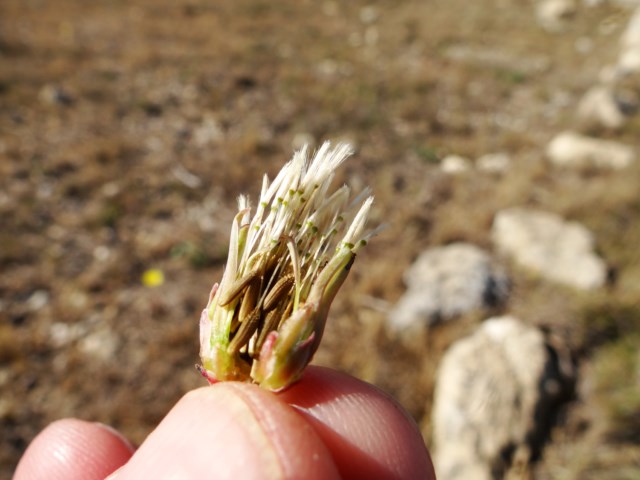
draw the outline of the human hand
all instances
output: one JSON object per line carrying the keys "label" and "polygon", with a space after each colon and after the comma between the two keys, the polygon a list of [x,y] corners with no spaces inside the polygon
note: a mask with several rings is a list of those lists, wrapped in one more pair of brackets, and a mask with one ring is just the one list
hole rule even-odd
{"label": "human hand", "polygon": [[309,367],[301,381],[282,393],[273,394],[251,384],[226,382],[188,392],[175,406],[136,451],[118,434],[107,427],[74,419],[61,420],[52,424],[36,437],[23,456],[15,473],[15,480],[103,478],[118,469],[109,479],[125,480],[145,478],[216,479],[273,479],[278,478],[315,479],[359,478],[436,479],[430,458],[416,425],[395,401],[374,387],[340,372],[320,367]]}

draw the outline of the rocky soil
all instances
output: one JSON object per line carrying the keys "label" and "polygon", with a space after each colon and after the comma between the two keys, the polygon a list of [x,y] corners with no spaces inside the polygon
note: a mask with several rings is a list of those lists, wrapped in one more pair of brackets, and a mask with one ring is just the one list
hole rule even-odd
{"label": "rocky soil", "polygon": [[[198,359],[198,319],[212,284],[221,277],[237,194],[258,197],[262,172],[273,175],[299,145],[330,140],[352,141],[357,152],[338,177],[357,189],[370,184],[377,198],[373,221],[389,225],[360,255],[334,306],[317,362],[344,370],[391,392],[418,421],[433,452],[447,452],[439,413],[472,412],[459,437],[484,440],[465,452],[468,470],[493,478],[577,479],[640,478],[640,211],[640,14],[634,1],[575,0],[284,1],[243,0],[227,2],[149,0],[100,2],[0,1],[0,478],[8,478],[29,441],[49,422],[68,415],[111,424],[139,444],[180,395],[205,383],[193,368]],[[479,404],[467,404],[456,380],[479,379],[472,387]],[[436,467],[445,479],[447,465],[456,462],[448,454]],[[461,248],[464,262],[437,254]],[[459,410],[436,407],[449,397]],[[418,258],[429,270],[419,273]]]}

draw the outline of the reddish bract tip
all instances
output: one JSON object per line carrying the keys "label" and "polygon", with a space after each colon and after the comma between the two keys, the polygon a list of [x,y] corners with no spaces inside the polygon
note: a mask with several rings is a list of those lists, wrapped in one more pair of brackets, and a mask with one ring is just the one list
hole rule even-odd
{"label": "reddish bract tip", "polygon": [[220,382],[215,378],[201,365],[200,364],[196,364],[195,366],[199,373],[208,381],[210,385]]}

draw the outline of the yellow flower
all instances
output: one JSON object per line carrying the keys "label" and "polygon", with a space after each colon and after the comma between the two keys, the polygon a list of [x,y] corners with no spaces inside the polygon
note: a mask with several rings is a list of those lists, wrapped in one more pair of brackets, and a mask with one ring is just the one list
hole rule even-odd
{"label": "yellow flower", "polygon": [[141,280],[144,285],[148,287],[155,287],[159,286],[163,284],[165,279],[164,274],[161,270],[153,268],[152,269],[148,269],[143,272]]}

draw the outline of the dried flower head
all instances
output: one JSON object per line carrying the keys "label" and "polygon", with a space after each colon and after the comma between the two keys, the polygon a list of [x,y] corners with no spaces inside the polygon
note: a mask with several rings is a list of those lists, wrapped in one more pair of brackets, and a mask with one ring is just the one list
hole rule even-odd
{"label": "dried flower head", "polygon": [[214,285],[200,321],[201,365],[198,370],[211,382],[230,380],[252,381],[269,390],[282,390],[299,379],[319,345],[330,306],[337,292],[344,281],[359,249],[365,245],[374,232],[364,230],[373,199],[366,190],[350,202],[350,189],[345,185],[332,192],[331,185],[335,171],[352,152],[349,145],[339,144],[333,149],[327,141],[309,161],[306,147],[296,153],[271,183],[264,176],[260,199],[253,217],[247,196],[239,197],[239,210],[232,224],[228,259],[221,282]]}

